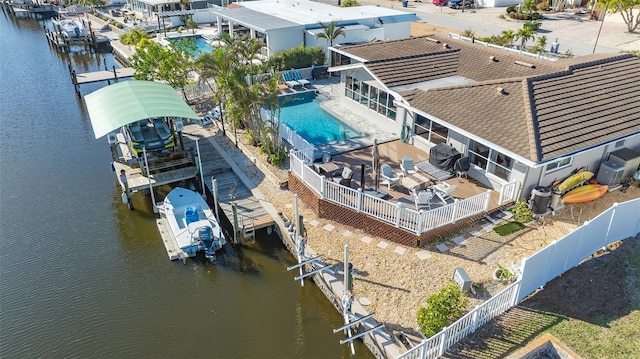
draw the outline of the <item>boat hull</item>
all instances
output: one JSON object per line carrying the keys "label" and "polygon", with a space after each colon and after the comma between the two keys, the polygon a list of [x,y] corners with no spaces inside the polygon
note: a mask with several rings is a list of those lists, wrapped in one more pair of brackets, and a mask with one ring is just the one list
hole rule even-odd
{"label": "boat hull", "polygon": [[[160,212],[165,217],[169,230],[164,232],[174,244],[175,248],[183,252],[180,256],[195,257],[198,251],[203,251],[207,259],[211,261],[215,259],[214,253],[222,248],[226,242],[221,228],[217,222],[213,213],[199,193],[178,187],[172,190],[166,197],[162,204]],[[159,223],[159,230],[163,233],[162,229]]]}
{"label": "boat hull", "polygon": [[601,197],[606,193],[608,189],[608,185],[595,185],[589,184],[577,188],[568,192],[563,198],[563,202],[566,204],[570,204],[587,202],[592,201]]}

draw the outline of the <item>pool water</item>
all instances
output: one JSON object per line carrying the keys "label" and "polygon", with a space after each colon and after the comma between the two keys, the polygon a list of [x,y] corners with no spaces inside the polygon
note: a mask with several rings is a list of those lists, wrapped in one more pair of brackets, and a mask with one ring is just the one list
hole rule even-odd
{"label": "pool water", "polygon": [[360,136],[359,132],[339,120],[321,108],[320,104],[322,100],[318,95],[311,93],[291,95],[281,97],[283,104],[280,115],[281,122],[294,131],[303,138],[313,145],[322,145],[328,143]]}
{"label": "pool water", "polygon": [[213,51],[213,47],[207,43],[206,39],[201,36],[197,35],[193,36],[184,36],[176,38],[169,38],[169,41],[173,42],[176,41],[183,39],[195,39],[196,49],[192,54],[196,57],[197,57],[202,53],[210,53]]}

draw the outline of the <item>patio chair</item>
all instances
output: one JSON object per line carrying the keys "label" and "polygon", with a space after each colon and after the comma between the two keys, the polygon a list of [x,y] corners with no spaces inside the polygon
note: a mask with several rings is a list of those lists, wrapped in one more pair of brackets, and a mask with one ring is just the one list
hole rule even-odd
{"label": "patio chair", "polygon": [[353,174],[353,172],[349,167],[345,167],[342,172],[341,175],[333,177],[332,181],[344,186],[350,187],[351,181]]}
{"label": "patio chair", "polygon": [[310,81],[307,80],[302,77],[299,71],[295,70],[293,70],[291,71],[293,78],[293,80],[298,82],[301,86],[306,88],[307,85],[310,85]]}
{"label": "patio chair", "polygon": [[382,164],[380,168],[381,170],[381,176],[384,180],[380,183],[382,184],[386,184],[388,187],[389,190],[393,184],[394,185],[398,184],[400,179],[397,175],[392,169],[390,165],[386,164]]}
{"label": "patio chair", "polygon": [[445,204],[448,204],[447,200],[452,199],[453,199],[452,194],[455,190],[457,187],[457,185],[451,185],[445,182],[441,182],[433,187],[434,194]]}
{"label": "patio chair", "polygon": [[400,166],[402,171],[401,176],[406,176],[411,175],[417,173],[417,171],[412,158],[408,156],[404,156],[401,161]]}
{"label": "patio chair", "polygon": [[430,190],[415,190],[417,191],[413,191],[415,206],[418,211],[426,207],[430,210],[431,208],[431,201],[434,195],[432,191]]}
{"label": "patio chair", "polygon": [[331,156],[327,153],[325,153],[322,158],[320,162],[314,162],[314,167],[315,171],[319,173],[320,171],[320,165],[325,164],[329,162],[331,162]]}
{"label": "patio chair", "polygon": [[294,89],[301,86],[300,83],[294,80],[289,72],[284,72],[283,71],[282,76],[287,86],[293,89]]}
{"label": "patio chair", "polygon": [[467,179],[468,179],[467,172],[470,168],[470,160],[468,156],[464,156],[457,160],[454,164],[453,170],[455,171],[458,179],[458,182],[462,182],[461,177],[463,176]]}

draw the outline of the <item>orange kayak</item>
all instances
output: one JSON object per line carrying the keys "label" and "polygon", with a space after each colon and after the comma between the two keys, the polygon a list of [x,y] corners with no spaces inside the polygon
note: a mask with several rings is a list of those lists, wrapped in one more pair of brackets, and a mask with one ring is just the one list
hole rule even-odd
{"label": "orange kayak", "polygon": [[591,201],[597,199],[601,197],[606,193],[608,189],[607,185],[590,185],[584,185],[570,191],[564,195],[563,200],[564,203],[567,204],[579,203]]}

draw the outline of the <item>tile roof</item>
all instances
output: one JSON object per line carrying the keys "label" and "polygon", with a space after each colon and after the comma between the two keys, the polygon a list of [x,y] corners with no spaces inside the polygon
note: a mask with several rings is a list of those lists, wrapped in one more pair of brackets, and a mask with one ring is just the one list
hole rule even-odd
{"label": "tile roof", "polygon": [[640,57],[629,55],[620,55],[570,66],[563,72],[531,78],[527,80],[533,105],[535,109],[535,119],[538,129],[540,148],[540,160],[549,159],[621,138],[632,133],[640,133],[640,61]]}
{"label": "tile roof", "polygon": [[[416,109],[475,135],[534,162],[541,162],[640,132],[640,91],[636,81],[640,76],[640,58],[632,55],[597,54],[557,61],[546,61],[441,36],[434,36],[373,43],[340,48],[345,52],[367,60],[363,65],[388,87],[418,83],[457,75],[477,81],[471,84],[401,92],[401,96]],[[465,104],[459,107],[456,102]]]}

